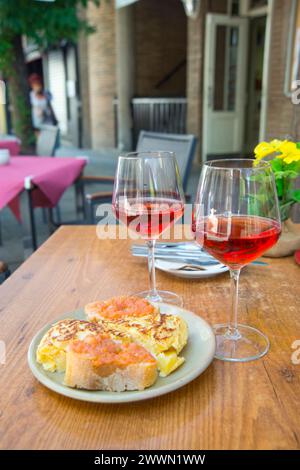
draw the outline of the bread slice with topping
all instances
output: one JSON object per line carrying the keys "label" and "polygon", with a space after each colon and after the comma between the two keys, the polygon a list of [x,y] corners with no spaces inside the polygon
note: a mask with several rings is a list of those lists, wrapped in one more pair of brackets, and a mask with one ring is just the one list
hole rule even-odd
{"label": "bread slice with topping", "polygon": [[91,390],[104,390],[114,392],[121,392],[127,390],[142,390],[153,385],[157,378],[157,364],[155,359],[144,347],[132,342],[124,343],[110,339],[107,335],[99,334],[95,336],[91,335],[82,340],[75,340],[71,341],[67,349],[66,362],[66,370],[64,382],[67,386],[75,388]]}
{"label": "bread slice with topping", "polygon": [[104,301],[91,302],[85,306],[85,312],[89,318],[94,321],[101,320],[105,320],[118,323],[120,321],[124,321],[124,319],[129,318],[139,321],[143,321],[147,320],[150,321],[159,320],[160,316],[160,312],[158,308],[145,299],[132,296],[120,296],[118,297],[113,297]]}

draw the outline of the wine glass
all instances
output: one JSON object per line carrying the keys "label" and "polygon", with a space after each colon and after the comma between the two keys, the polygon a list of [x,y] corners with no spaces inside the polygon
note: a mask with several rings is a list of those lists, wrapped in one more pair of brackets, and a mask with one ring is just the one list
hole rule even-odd
{"label": "wine glass", "polygon": [[151,151],[147,152],[133,152],[119,157],[116,172],[112,203],[115,216],[131,230],[139,234],[143,239],[147,240],[148,250],[148,265],[150,290],[135,294],[147,299],[152,302],[161,302],[182,305],[182,300],[177,294],[166,291],[158,291],[156,287],[155,266],[155,243],[160,234],[178,219],[182,217],[184,209],[184,196],[175,154],[167,151]]}
{"label": "wine glass", "polygon": [[238,324],[238,287],[241,268],[255,260],[275,244],[281,234],[281,226],[275,182],[270,164],[266,162],[258,162],[248,159],[237,159],[235,160],[218,160],[205,163],[200,178],[196,201],[196,240],[205,250],[222,263],[229,267],[231,279],[231,312],[228,324],[219,324],[214,327],[216,336],[216,357],[223,360],[241,362],[257,359],[266,354],[269,348],[269,339],[258,330],[250,326]]}

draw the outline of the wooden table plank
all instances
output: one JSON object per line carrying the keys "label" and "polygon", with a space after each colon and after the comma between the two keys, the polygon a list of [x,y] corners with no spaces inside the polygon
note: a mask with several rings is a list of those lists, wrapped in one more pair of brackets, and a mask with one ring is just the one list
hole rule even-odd
{"label": "wooden table plank", "polygon": [[[233,364],[215,361],[205,373],[190,384],[171,394],[142,403],[107,405],[79,402],[58,395],[39,384],[32,375],[27,365],[27,349],[34,334],[47,322],[51,322],[65,312],[74,310],[98,298],[104,299],[114,295],[127,294],[142,290],[147,286],[147,272],[145,261],[131,257],[129,251],[130,241],[99,241],[95,234],[95,227],[62,227],[0,287],[1,340],[5,341],[7,350],[6,365],[0,365],[0,447],[4,449],[100,449],[300,449],[300,365],[292,365],[292,342],[300,338],[300,307],[299,288],[300,270],[291,258],[267,261],[271,264],[265,267],[250,266],[245,269],[241,279],[241,317],[264,331],[271,339],[271,350],[263,360],[245,364]],[[177,292],[183,296],[186,307],[212,323],[226,321],[229,298],[229,282],[228,273],[216,278],[198,281],[187,281],[157,272],[159,286]]]}

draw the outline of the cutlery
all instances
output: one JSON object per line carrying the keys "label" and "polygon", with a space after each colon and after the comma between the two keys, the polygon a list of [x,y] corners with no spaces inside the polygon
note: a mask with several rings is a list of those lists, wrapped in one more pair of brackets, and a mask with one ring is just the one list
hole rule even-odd
{"label": "cutlery", "polygon": [[[202,252],[205,250],[195,243],[185,242],[165,242],[167,243],[161,242],[156,242],[156,248],[154,249],[165,249],[178,250],[176,249],[187,251],[194,251]],[[134,248],[144,248],[144,245],[138,244],[134,245],[131,246]]]}
{"label": "cutlery", "polygon": [[[210,267],[200,266],[192,264],[186,264],[176,263],[172,263],[170,267],[169,268],[170,270],[183,271],[205,271],[210,270]],[[226,269],[226,266],[221,264],[220,269]]]}
{"label": "cutlery", "polygon": [[[173,250],[161,248],[157,248],[159,249],[155,249],[155,256],[172,256],[170,257],[178,256],[187,257],[191,259],[195,259],[195,257],[203,259],[212,259],[214,258],[210,255],[204,252],[193,250],[195,251],[181,250],[177,250],[179,249]],[[132,247],[131,251],[132,251],[133,254],[146,254],[148,250],[144,247]]]}
{"label": "cutlery", "polygon": [[[193,258],[185,257],[170,255],[161,255],[157,256],[156,254],[155,259],[166,260],[167,260],[171,262],[176,262],[181,261],[183,265],[183,263],[191,265],[202,266],[214,266],[222,264],[220,263],[212,258],[213,259],[204,259],[202,260]],[[133,256],[140,257],[147,257],[147,254],[141,254],[133,253]]]}
{"label": "cutlery", "polygon": [[[196,253],[197,259],[195,259],[195,254],[188,251],[184,251],[172,250],[172,251],[160,248],[162,249],[155,250],[155,257],[158,259],[163,259],[171,261],[176,261],[180,260],[185,263],[191,264],[204,265],[214,265],[221,264],[210,255],[204,251]],[[148,256],[146,247],[141,246],[137,245],[133,245],[131,249],[133,256],[140,257],[146,257]],[[261,261],[255,261],[250,264],[261,266],[267,266],[268,263]]]}
{"label": "cutlery", "polygon": [[[203,247],[202,249],[200,246],[193,242],[156,242],[156,247],[160,248],[164,247],[176,249],[175,248],[185,249],[183,250],[203,251]],[[142,246],[140,245],[133,245],[136,246]]]}

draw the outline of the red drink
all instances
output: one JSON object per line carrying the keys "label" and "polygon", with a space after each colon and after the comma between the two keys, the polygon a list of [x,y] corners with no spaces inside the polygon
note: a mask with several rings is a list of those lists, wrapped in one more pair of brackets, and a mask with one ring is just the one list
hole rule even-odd
{"label": "red drink", "polygon": [[228,217],[215,215],[211,215],[203,219],[203,226],[197,226],[197,240],[212,256],[231,268],[236,269],[248,264],[256,259],[275,244],[278,239],[281,232],[280,224],[276,221],[271,219],[255,216],[232,216]]}
{"label": "red drink", "polygon": [[150,239],[155,239],[175,221],[183,215],[184,207],[181,201],[170,199],[162,199],[158,198],[150,199],[144,199],[142,203],[136,202],[136,199],[125,199],[114,205],[114,209],[116,217],[130,228],[140,234],[143,238]]}

